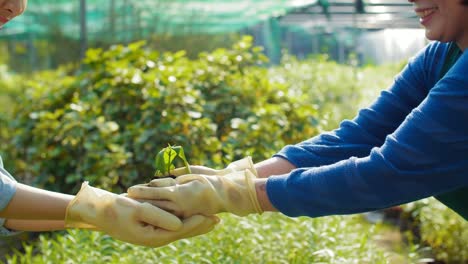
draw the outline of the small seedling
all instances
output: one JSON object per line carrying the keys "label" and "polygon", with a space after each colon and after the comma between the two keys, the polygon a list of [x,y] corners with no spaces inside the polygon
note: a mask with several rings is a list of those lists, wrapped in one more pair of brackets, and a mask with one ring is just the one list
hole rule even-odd
{"label": "small seedling", "polygon": [[157,178],[161,178],[170,177],[175,178],[175,176],[170,174],[177,168],[178,168],[179,164],[182,164],[184,169],[186,173],[190,173],[190,168],[184,153],[183,147],[179,146],[174,146],[168,145],[168,147],[164,148],[156,155],[155,162],[156,171],[154,176]]}

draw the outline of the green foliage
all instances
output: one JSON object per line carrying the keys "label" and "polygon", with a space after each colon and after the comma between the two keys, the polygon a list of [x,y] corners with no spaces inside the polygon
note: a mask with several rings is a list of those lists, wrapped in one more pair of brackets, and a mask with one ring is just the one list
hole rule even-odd
{"label": "green foliage", "polygon": [[[107,236],[95,232],[72,230],[60,235],[42,235],[37,243],[26,244],[24,253],[18,252],[12,256],[8,256],[8,263],[45,263],[169,263],[374,263],[388,263],[389,255],[385,253],[374,244],[371,239],[376,234],[373,228],[369,229],[367,225],[361,223],[360,216],[330,217],[318,219],[302,218],[289,218],[278,214],[266,213],[261,216],[238,217],[231,215],[221,215],[222,221],[213,231],[205,235],[189,239],[180,240],[162,248],[152,249],[119,242]],[[38,254],[32,254],[36,249]]]}
{"label": "green foliage", "polygon": [[[388,86],[395,72],[394,68],[383,69],[370,67],[358,69],[328,61],[326,57],[317,57],[302,61],[287,56],[280,67],[265,68],[266,60],[259,47],[252,47],[252,38],[246,37],[229,49],[219,49],[209,53],[201,53],[197,59],[191,59],[183,52],[158,52],[146,49],[144,43],[134,43],[128,46],[115,46],[107,50],[90,50],[79,72],[65,68],[25,78],[17,83],[19,91],[14,109],[2,116],[0,130],[3,144],[0,149],[10,171],[21,180],[31,177],[40,187],[72,193],[76,192],[83,180],[114,192],[125,191],[128,186],[147,181],[155,171],[154,154],[168,144],[183,146],[192,163],[221,168],[231,161],[249,155],[258,161],[269,157],[284,146],[309,138],[324,130],[335,128],[343,118],[352,118],[358,108],[369,103],[375,90]],[[107,236],[85,231],[70,231],[66,234],[49,236],[42,235],[39,244],[27,244],[24,252],[9,257],[10,263],[93,263],[97,262],[124,263],[189,263],[386,263],[388,258],[385,253],[375,247],[370,238],[374,235],[374,230],[369,230],[353,217],[302,218],[290,219],[278,214],[265,214],[255,217],[241,218],[223,215],[224,224],[208,235],[177,242],[161,249],[148,249],[117,242]]]}
{"label": "green foliage", "polygon": [[16,75],[10,72],[9,68],[6,65],[0,64],[0,114],[5,113],[9,113],[14,105],[15,96],[16,97],[22,93],[19,89],[16,89],[14,85],[19,81],[19,76]]}
{"label": "green foliage", "polygon": [[295,143],[315,135],[325,127],[331,127],[354,112],[360,97],[354,86],[355,70],[320,58],[302,62],[290,58],[284,62],[284,67],[270,68],[262,67],[266,61],[261,48],[252,46],[253,38],[245,37],[229,49],[219,49],[209,53],[201,53],[195,61],[187,58],[184,52],[162,53],[145,49],[144,43],[139,42],[124,46],[114,46],[108,50],[90,49],[79,72],[66,68],[39,74],[21,84],[24,94],[20,97],[8,124],[11,145],[1,147],[7,159],[15,162],[9,169],[19,178],[32,177],[38,186],[66,192],[76,192],[82,181],[87,180],[93,185],[118,192],[125,191],[128,186],[146,181],[156,171],[151,157],[167,144],[184,146],[186,153],[191,157],[191,163],[221,168],[230,161],[250,155],[256,160],[266,159],[287,144]]}
{"label": "green foliage", "polygon": [[[20,80],[19,76],[12,74],[6,65],[0,64],[0,142],[4,143],[9,141],[11,137],[11,132],[6,124],[10,123],[11,117],[12,108],[16,105],[15,98],[21,95],[21,89],[20,89],[14,85]],[[5,149],[0,148],[0,155],[5,154]]]}
{"label": "green foliage", "polygon": [[[196,147],[189,150],[192,155],[208,161],[207,155],[222,147],[215,134],[216,126],[208,117],[203,116],[205,99],[198,86],[208,89],[217,84],[226,85],[223,80],[210,80],[222,76],[230,75],[232,71],[249,67],[264,58],[260,53],[251,53],[251,39],[245,39],[245,45],[229,52],[218,51],[213,61],[211,56],[207,55],[203,59],[192,61],[186,58],[184,52],[162,54],[142,49],[143,43],[135,43],[128,46],[116,46],[107,51],[89,50],[82,72],[75,75],[66,74],[62,71],[40,74],[37,79],[26,84],[28,89],[14,113],[15,121],[10,123],[13,145],[8,152],[16,162],[14,169],[15,175],[33,175],[37,184],[55,190],[76,192],[81,181],[86,180],[101,187],[122,191],[132,184],[147,180],[154,170],[151,158],[161,146],[171,143]],[[251,58],[235,64],[237,56]]]}
{"label": "green foliage", "polygon": [[199,34],[181,35],[159,34],[149,36],[147,45],[150,49],[157,50],[161,52],[177,52],[182,50],[186,51],[188,59],[197,59],[200,53],[205,52],[210,52],[219,48],[225,48],[229,49],[232,45],[238,42],[243,37],[236,33],[223,33],[221,34]]}
{"label": "green foliage", "polygon": [[[10,36],[0,40],[0,64],[6,63],[13,71],[23,73],[32,72],[41,70],[56,69],[62,65],[79,63],[81,54],[78,52],[70,52],[70,50],[79,51],[81,48],[81,40],[76,38],[67,36],[68,32],[63,32],[59,28],[55,28],[47,38],[37,36],[34,39],[29,36]],[[143,37],[135,31],[131,31],[124,39],[117,39],[115,34],[108,31],[98,35],[103,39],[88,39],[87,46],[94,49],[100,48],[107,49],[115,43],[130,43],[137,40],[148,39],[147,47],[163,52],[176,52],[182,50],[187,51],[187,57],[193,59],[198,58],[198,53],[210,51],[220,47],[228,48],[241,38],[237,33],[209,34],[200,34],[177,36],[153,33],[147,36]],[[51,28],[57,25],[55,23],[47,26]],[[54,17],[53,12],[48,15]]]}
{"label": "green foliage", "polygon": [[468,222],[443,204],[432,198],[409,204],[405,209],[412,217],[413,224],[418,227],[418,233],[417,242],[427,245],[431,248],[432,254],[435,259],[447,263],[464,263],[468,262],[468,249],[467,245],[468,237]]}
{"label": "green foliage", "polygon": [[188,169],[188,173],[190,173],[189,163],[188,163],[184,153],[183,147],[179,146],[170,146],[163,149],[156,155],[155,162],[156,171],[154,176],[158,177],[169,176],[171,171],[179,167],[178,163],[182,162],[184,167]]}

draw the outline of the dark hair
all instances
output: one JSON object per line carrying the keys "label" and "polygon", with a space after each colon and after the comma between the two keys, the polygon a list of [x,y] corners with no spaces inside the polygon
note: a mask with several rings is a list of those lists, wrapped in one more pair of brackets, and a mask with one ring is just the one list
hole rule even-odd
{"label": "dark hair", "polygon": [[462,5],[468,5],[468,0],[463,0],[461,1]]}

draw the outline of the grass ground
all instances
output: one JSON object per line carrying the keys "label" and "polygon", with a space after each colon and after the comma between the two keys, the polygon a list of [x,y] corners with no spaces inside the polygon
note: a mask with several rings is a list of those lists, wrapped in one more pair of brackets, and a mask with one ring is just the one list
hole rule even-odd
{"label": "grass ground", "polygon": [[367,223],[361,215],[347,216],[325,217],[314,219],[304,217],[296,218],[289,218],[279,214],[266,213],[261,216],[251,216],[243,218],[222,214],[222,223],[212,232],[203,236],[179,241],[164,247],[155,249],[136,246],[120,242],[100,233],[76,230],[53,234],[42,234],[37,241],[28,242],[22,251],[17,251],[7,257],[9,263],[109,263],[272,263],[400,263],[413,263],[411,259],[417,259],[417,255],[412,255],[406,250],[399,250],[396,240],[386,241],[392,233],[378,225]]}

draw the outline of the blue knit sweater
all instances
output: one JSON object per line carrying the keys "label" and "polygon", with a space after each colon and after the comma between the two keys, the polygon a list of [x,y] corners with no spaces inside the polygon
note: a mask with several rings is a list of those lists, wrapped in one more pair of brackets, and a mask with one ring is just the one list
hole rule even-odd
{"label": "blue knit sweater", "polygon": [[444,193],[468,185],[468,54],[464,53],[440,81],[439,76],[449,45],[434,41],[412,59],[397,77],[389,89],[382,92],[378,99],[368,108],[361,110],[353,120],[346,120],[341,123],[339,128],[329,133],[325,133],[295,145],[285,146],[276,156],[286,159],[298,168],[288,174],[272,177],[267,180],[267,194],[274,207],[288,216],[298,216],[305,215],[313,217],[337,214],[351,214],[380,209]]}

